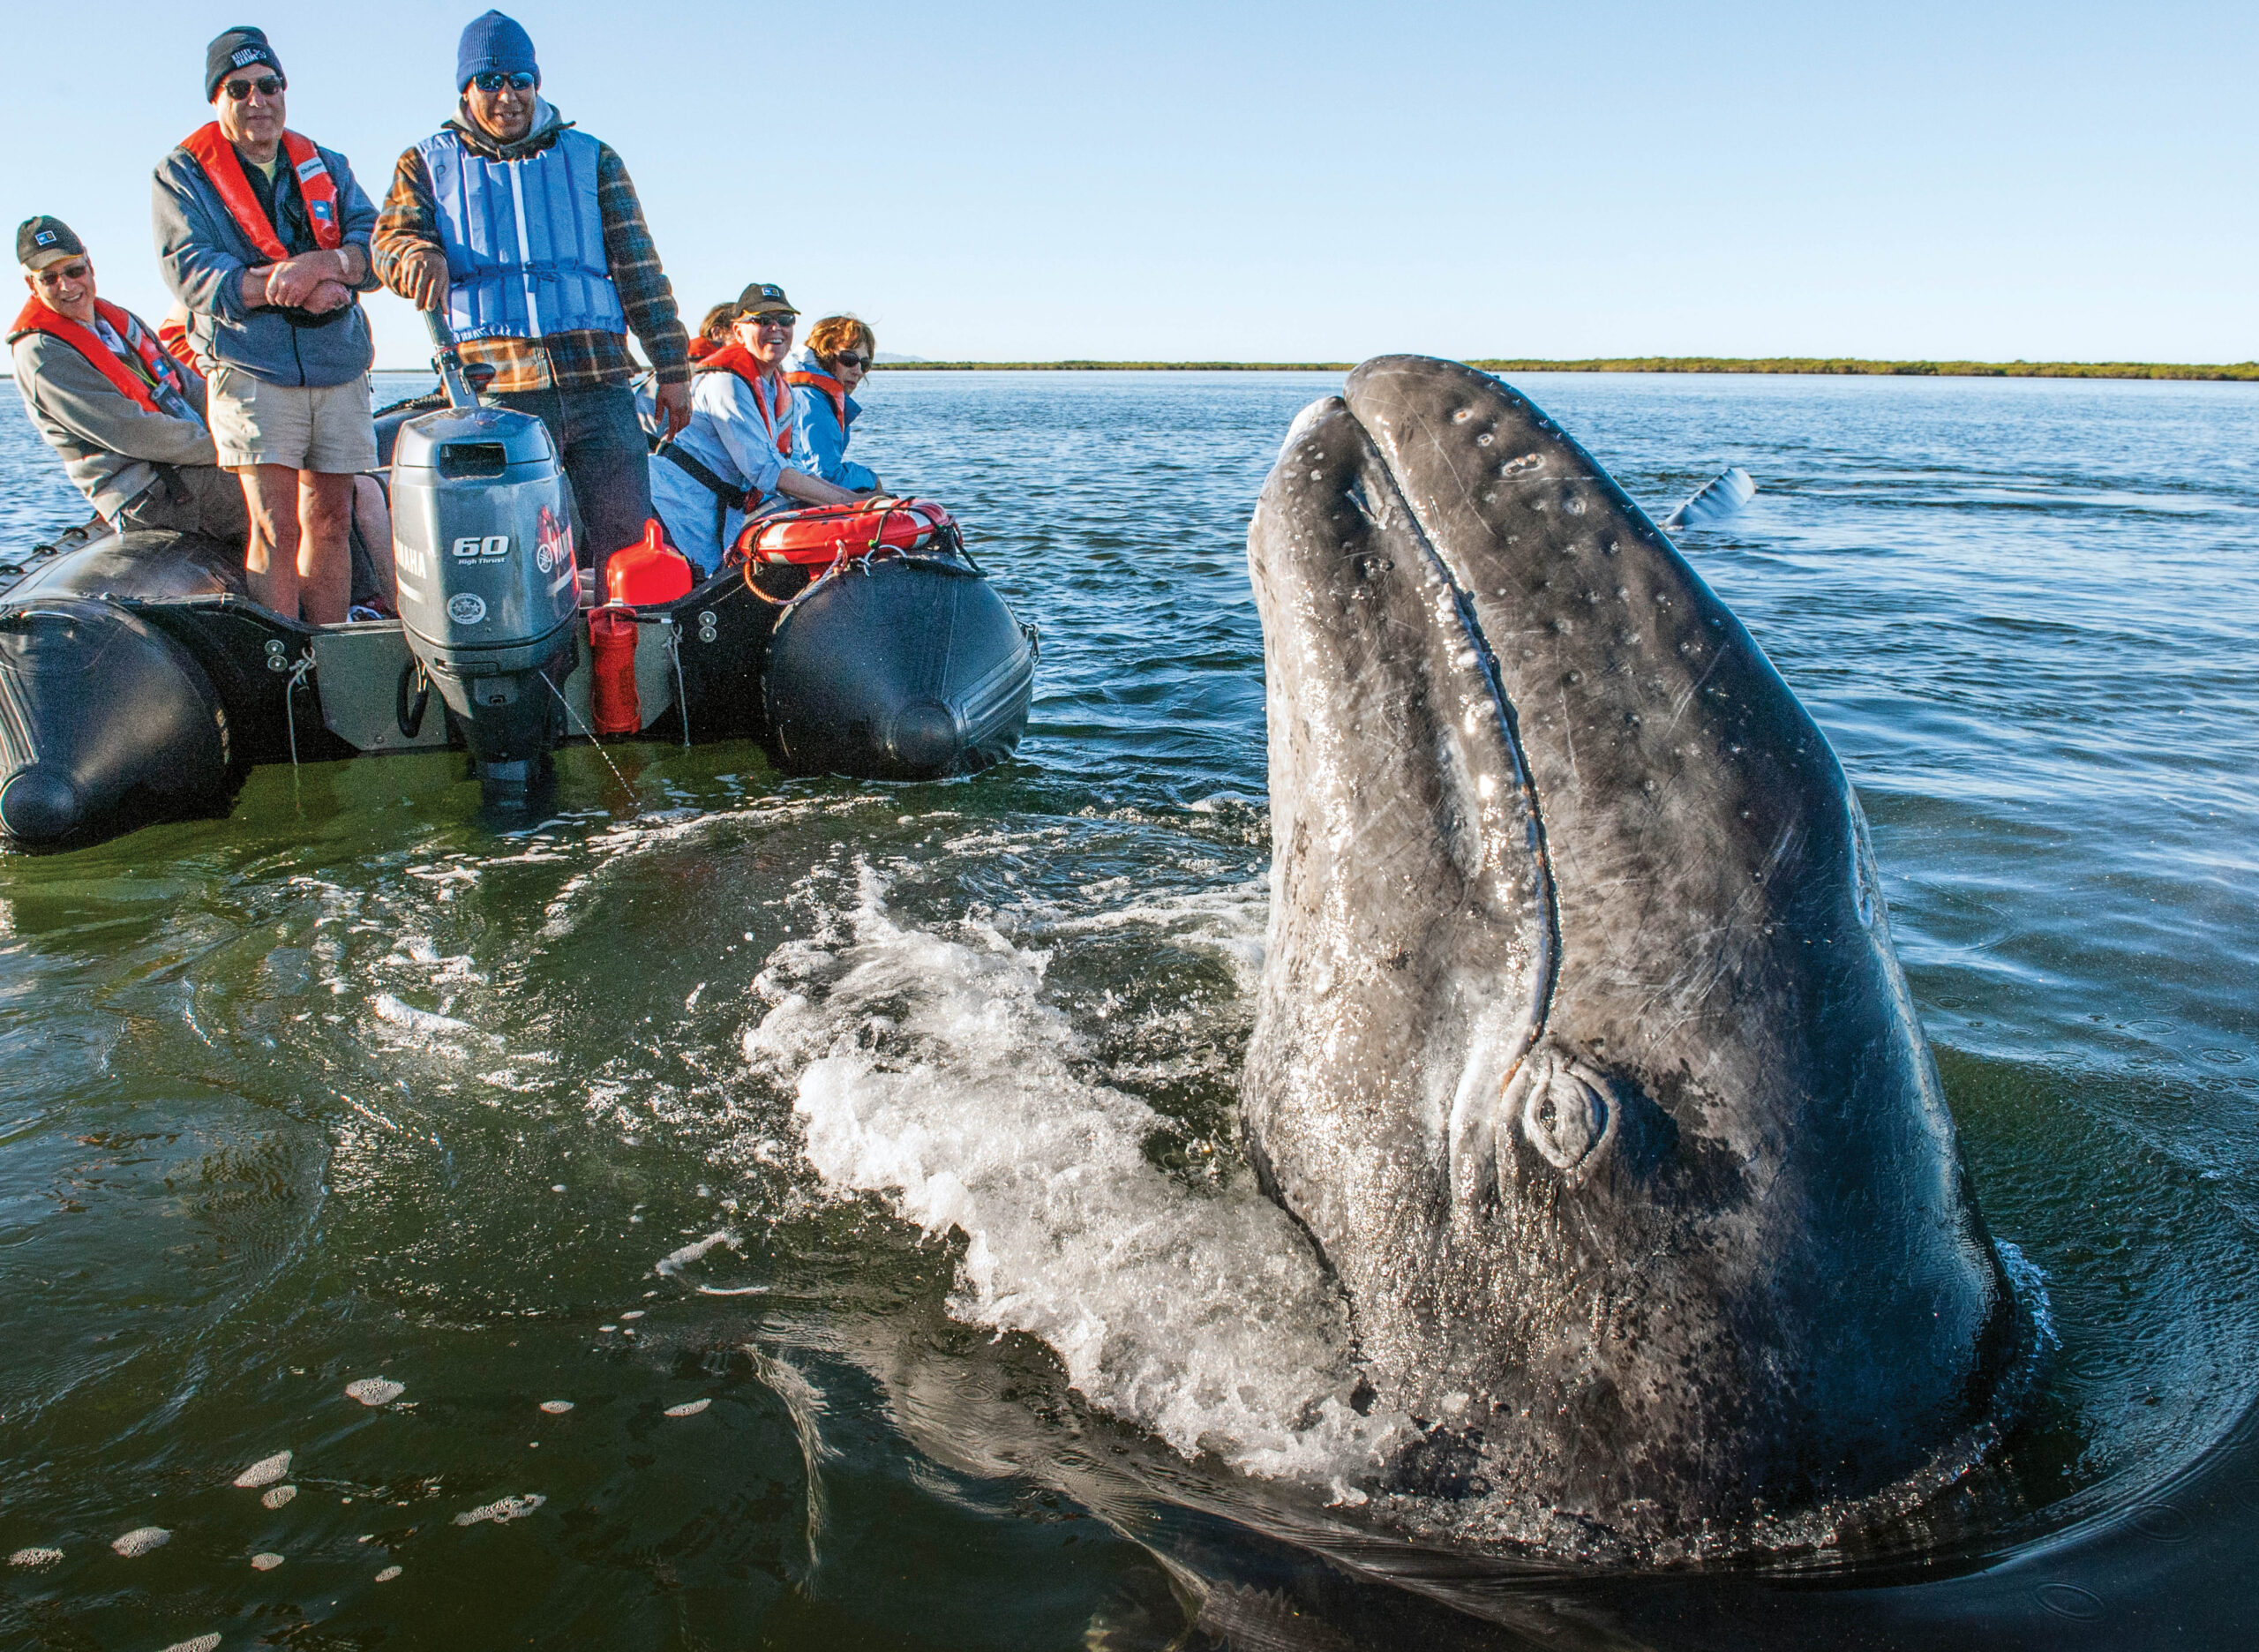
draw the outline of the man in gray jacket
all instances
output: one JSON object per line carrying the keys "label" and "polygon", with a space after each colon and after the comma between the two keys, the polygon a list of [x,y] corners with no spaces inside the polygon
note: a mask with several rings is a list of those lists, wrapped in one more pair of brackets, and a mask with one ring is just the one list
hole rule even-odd
{"label": "man in gray jacket", "polygon": [[206,419],[206,388],[200,376],[163,353],[153,328],[123,308],[98,299],[94,266],[79,238],[60,220],[42,215],[26,222],[17,232],[17,254],[32,296],[9,331],[18,387],[34,424],[63,460],[71,478],[101,515],[121,529],[166,529],[199,532],[236,545],[243,542],[248,525],[244,493],[235,476],[220,469]]}
{"label": "man in gray jacket", "polygon": [[236,26],[209,45],[203,86],[216,118],[185,139],[155,169],[152,216],[166,282],[191,312],[190,342],[210,370],[210,422],[221,465],[240,471],[251,519],[245,571],[253,596],[277,612],[319,624],[345,620],[350,584],[348,534],[355,475],[377,466],[368,379],[373,346],[356,291],[374,289],[368,244],[377,214],[341,154],[286,129],[283,70],[261,30]]}

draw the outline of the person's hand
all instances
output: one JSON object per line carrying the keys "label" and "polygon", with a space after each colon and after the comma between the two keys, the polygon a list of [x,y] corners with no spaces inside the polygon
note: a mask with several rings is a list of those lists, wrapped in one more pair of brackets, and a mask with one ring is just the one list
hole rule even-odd
{"label": "person's hand", "polygon": [[326,313],[351,304],[354,296],[352,289],[337,279],[326,279],[319,283],[301,307],[309,312],[318,314]]}
{"label": "person's hand", "polygon": [[337,259],[327,252],[317,252],[286,259],[270,267],[266,282],[266,297],[268,304],[301,309],[311,308],[309,302],[319,287],[325,283],[338,284]]}
{"label": "person's hand", "polygon": [[687,427],[692,417],[692,386],[687,382],[659,384],[655,388],[656,403],[665,424],[667,437],[672,438]]}
{"label": "person's hand", "polygon": [[435,311],[442,308],[449,283],[447,262],[444,252],[435,248],[425,248],[404,257],[395,267],[394,280],[394,289],[422,311]]}

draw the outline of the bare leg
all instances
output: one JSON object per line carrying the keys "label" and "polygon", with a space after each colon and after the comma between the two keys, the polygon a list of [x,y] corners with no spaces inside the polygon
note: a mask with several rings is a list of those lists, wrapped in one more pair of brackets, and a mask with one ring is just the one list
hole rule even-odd
{"label": "bare leg", "polygon": [[356,477],[352,518],[370,554],[382,597],[396,612],[397,594],[391,521],[387,502],[382,487],[371,476]]}
{"label": "bare leg", "polygon": [[351,574],[349,530],[354,505],[355,475],[298,472],[297,512],[300,528],[296,567],[302,617],[311,625],[342,624],[349,616]]}
{"label": "bare leg", "polygon": [[297,471],[288,466],[262,465],[242,468],[236,472],[243,487],[250,525],[245,545],[246,582],[252,599],[293,620],[299,613],[298,573],[300,530]]}

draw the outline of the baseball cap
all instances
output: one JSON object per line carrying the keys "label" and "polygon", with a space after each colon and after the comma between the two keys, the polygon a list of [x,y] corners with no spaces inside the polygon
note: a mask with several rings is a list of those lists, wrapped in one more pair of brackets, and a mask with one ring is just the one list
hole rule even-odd
{"label": "baseball cap", "polygon": [[25,221],[17,230],[16,248],[19,264],[27,271],[36,271],[66,258],[86,256],[84,244],[68,226],[55,216],[41,214]]}
{"label": "baseball cap", "polygon": [[799,312],[790,303],[781,287],[775,284],[756,282],[747,286],[740,294],[737,303],[736,312],[739,316],[755,315],[781,312],[796,318]]}

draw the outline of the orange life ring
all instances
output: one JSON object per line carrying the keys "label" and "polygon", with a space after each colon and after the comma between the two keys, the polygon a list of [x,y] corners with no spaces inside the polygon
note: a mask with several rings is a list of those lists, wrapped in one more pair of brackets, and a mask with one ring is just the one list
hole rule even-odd
{"label": "orange life ring", "polygon": [[732,549],[731,561],[760,562],[822,567],[838,560],[882,551],[906,552],[925,548],[954,527],[953,517],[937,503],[919,499],[881,499],[839,505],[814,507],[747,522]]}

